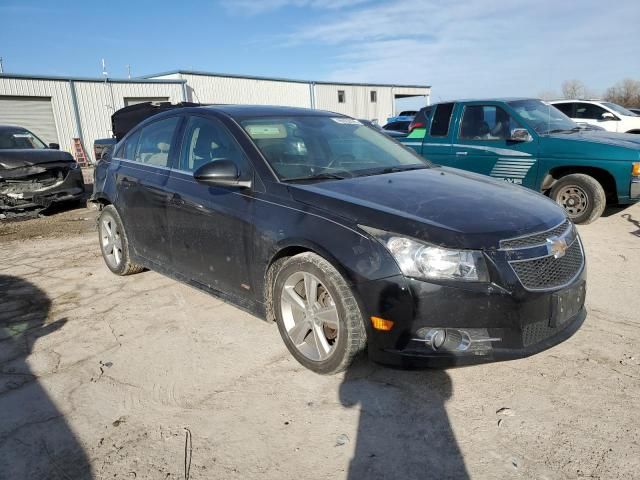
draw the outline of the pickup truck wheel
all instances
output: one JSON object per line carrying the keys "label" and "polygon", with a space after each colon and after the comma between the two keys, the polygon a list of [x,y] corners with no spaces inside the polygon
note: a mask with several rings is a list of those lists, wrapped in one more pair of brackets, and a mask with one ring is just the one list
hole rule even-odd
{"label": "pickup truck wheel", "polygon": [[604,210],[606,205],[606,195],[602,186],[597,180],[590,176],[585,174],[572,174],[561,178],[555,183],[551,190],[550,197],[564,208],[568,215],[575,224],[588,224],[600,217]]}
{"label": "pickup truck wheel", "polygon": [[275,276],[273,291],[273,303],[276,320],[280,334],[287,348],[297,361],[308,369],[321,374],[335,374],[347,368],[353,360],[366,347],[366,335],[362,315],[352,291],[338,271],[325,259],[311,252],[306,252],[290,258],[283,263]]}
{"label": "pickup truck wheel", "polygon": [[103,258],[108,268],[114,273],[118,275],[123,276],[141,272],[144,267],[131,263],[130,258],[128,244],[128,239],[121,220],[117,211],[112,205],[108,205],[103,208],[98,220],[98,226],[100,246]]}

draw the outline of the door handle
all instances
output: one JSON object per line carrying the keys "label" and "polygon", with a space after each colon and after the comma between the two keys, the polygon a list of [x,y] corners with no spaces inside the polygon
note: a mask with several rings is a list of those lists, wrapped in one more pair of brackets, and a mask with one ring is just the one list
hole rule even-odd
{"label": "door handle", "polygon": [[455,153],[457,154],[455,155],[460,156],[465,156],[469,153],[465,151],[459,151]]}
{"label": "door handle", "polygon": [[173,194],[170,200],[170,203],[176,206],[181,206],[185,205],[185,202],[180,195],[174,194]]}

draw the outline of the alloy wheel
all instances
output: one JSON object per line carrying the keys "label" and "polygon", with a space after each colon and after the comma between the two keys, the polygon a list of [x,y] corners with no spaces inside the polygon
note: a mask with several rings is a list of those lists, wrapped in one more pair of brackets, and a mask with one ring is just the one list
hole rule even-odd
{"label": "alloy wheel", "polygon": [[310,360],[319,362],[328,359],[333,353],[340,334],[338,310],[332,297],[328,290],[315,275],[307,272],[296,272],[289,276],[283,286],[281,297],[281,312],[284,326],[289,338],[298,351]]}
{"label": "alloy wheel", "polygon": [[120,230],[114,218],[107,214],[102,220],[100,224],[100,235],[103,253],[106,261],[112,268],[118,268],[122,262],[123,252],[122,238]]}

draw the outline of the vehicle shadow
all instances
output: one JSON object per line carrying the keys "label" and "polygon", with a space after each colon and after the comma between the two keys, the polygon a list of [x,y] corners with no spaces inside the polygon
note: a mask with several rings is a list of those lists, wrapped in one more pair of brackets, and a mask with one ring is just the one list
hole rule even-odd
{"label": "vehicle shadow", "polygon": [[637,229],[636,231],[630,232],[633,235],[640,237],[640,220],[637,220],[632,217],[631,214],[624,214],[620,216],[623,218],[634,225]]}
{"label": "vehicle shadow", "polygon": [[44,292],[32,284],[19,278],[0,274],[0,479],[45,479],[50,480],[91,479],[92,475],[88,458],[63,416],[41,385],[36,374],[31,370],[28,359],[37,340],[59,329],[67,322],[65,318],[47,324],[51,301]]}
{"label": "vehicle shadow", "polygon": [[450,377],[444,370],[403,371],[385,368],[360,359],[348,369],[340,388],[340,402],[347,407],[360,406],[360,415],[354,456],[349,465],[348,480],[377,479],[469,479],[468,474],[445,410],[445,403],[450,398],[452,389]]}

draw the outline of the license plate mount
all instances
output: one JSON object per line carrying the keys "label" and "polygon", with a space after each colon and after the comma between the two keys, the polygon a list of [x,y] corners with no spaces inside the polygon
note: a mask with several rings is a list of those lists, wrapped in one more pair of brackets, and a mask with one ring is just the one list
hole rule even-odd
{"label": "license plate mount", "polygon": [[551,313],[549,326],[553,328],[560,327],[579,312],[582,308],[584,304],[586,291],[585,282],[580,283],[568,289],[553,294],[551,300]]}

